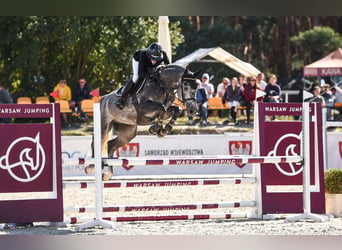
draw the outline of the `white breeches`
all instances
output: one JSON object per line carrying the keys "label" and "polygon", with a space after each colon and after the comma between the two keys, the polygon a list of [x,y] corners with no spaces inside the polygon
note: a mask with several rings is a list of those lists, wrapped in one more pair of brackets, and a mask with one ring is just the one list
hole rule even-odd
{"label": "white breeches", "polygon": [[137,81],[139,77],[138,75],[139,61],[137,61],[133,58],[132,59],[133,76],[133,79],[132,77],[133,82],[136,82]]}

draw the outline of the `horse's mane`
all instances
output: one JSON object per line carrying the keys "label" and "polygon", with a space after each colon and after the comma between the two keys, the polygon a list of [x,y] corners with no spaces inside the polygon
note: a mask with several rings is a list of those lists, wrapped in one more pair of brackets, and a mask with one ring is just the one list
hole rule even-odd
{"label": "horse's mane", "polygon": [[159,79],[160,80],[165,83],[172,79],[171,82],[178,82],[183,75],[185,68],[179,65],[173,64],[167,64],[169,65],[162,66],[156,70],[158,72],[157,76]]}

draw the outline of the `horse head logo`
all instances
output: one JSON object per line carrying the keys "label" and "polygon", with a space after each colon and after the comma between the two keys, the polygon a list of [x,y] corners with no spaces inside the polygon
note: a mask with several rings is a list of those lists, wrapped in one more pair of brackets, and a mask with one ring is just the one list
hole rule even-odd
{"label": "horse head logo", "polygon": [[[301,139],[301,132],[299,135],[291,133],[282,136],[278,139],[274,146],[273,150],[268,153],[268,156],[298,156],[300,153],[300,147],[297,145],[300,145]],[[283,174],[287,176],[293,176],[297,175],[302,172],[303,168],[301,164],[295,163],[275,163],[276,166],[279,171]]]}
{"label": "horse head logo", "polygon": [[21,137],[13,141],[6,151],[5,155],[0,157],[0,169],[7,170],[12,177],[16,180],[20,182],[29,182],[35,180],[42,172],[44,168],[46,159],[45,152],[40,142],[40,133],[37,133],[36,138],[28,137]]}

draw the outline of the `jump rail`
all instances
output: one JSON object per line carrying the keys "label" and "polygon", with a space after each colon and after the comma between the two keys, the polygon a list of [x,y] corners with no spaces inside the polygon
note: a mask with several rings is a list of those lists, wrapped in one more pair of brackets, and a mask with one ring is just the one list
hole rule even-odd
{"label": "jump rail", "polygon": [[[78,227],[83,228],[92,227],[98,225],[105,227],[113,227],[113,225],[105,221],[136,221],[151,220],[155,221],[160,220],[183,220],[206,219],[215,219],[248,218],[249,213],[246,212],[242,213],[199,214],[179,215],[166,215],[148,216],[106,217],[102,216],[103,211],[102,196],[102,187],[113,187],[166,186],[181,185],[199,185],[197,181],[158,181],[130,182],[102,183],[101,169],[105,166],[111,166],[115,167],[135,165],[145,166],[162,165],[215,165],[246,164],[265,164],[269,163],[273,164],[284,163],[300,163],[306,171],[303,171],[304,180],[308,179],[308,168],[310,168],[308,156],[308,148],[304,148],[305,154],[303,154],[303,146],[300,155],[284,156],[265,156],[263,152],[261,157],[259,152],[253,151],[254,156],[236,156],[226,155],[179,158],[178,157],[161,159],[155,158],[139,158],[135,157],[123,158],[101,158],[101,138],[99,134],[100,128],[100,110],[99,105],[94,105],[95,114],[94,117],[94,132],[95,130],[94,140],[95,158],[63,159],[63,164],[76,165],[95,165],[95,188],[96,192],[95,211],[95,218],[81,218],[73,217],[64,223],[74,224],[86,220],[90,221]],[[309,205],[310,201],[310,194],[308,191],[309,182],[303,181],[304,217],[307,218],[323,221],[322,218],[311,216],[311,209]],[[262,186],[265,182],[261,184],[257,179],[258,185],[255,205],[257,207],[254,215],[262,215],[264,197],[260,200],[263,191]],[[281,107],[275,107],[269,106],[264,109],[262,115],[276,115],[272,113],[282,110],[300,110],[297,106]],[[303,105],[302,109],[302,113],[292,113],[298,115],[304,114],[306,115],[303,127],[304,132],[309,130],[309,119],[306,118],[309,116],[309,105]],[[311,143],[307,131],[300,139],[305,146]],[[254,126],[272,127],[271,125],[262,123],[264,116],[261,120],[257,119],[261,123]],[[219,182],[207,182],[211,185],[221,183]],[[269,207],[268,211],[272,211],[272,207],[267,200]],[[260,169],[257,169],[257,175],[260,179]],[[256,141],[260,142],[260,138],[255,135]],[[81,188],[87,188],[87,185],[81,184]],[[266,151],[266,147],[262,147],[263,151]],[[265,135],[261,138],[265,141]],[[300,136],[296,135],[296,139]],[[205,183],[204,180],[201,184]],[[276,200],[277,198],[271,200]]]}
{"label": "jump rail", "polygon": [[[198,214],[176,215],[171,215],[149,216],[129,216],[107,217],[102,217],[102,220],[108,221],[119,222],[142,221],[150,221],[173,220],[197,220],[220,219],[231,219],[248,218],[248,213],[244,213],[222,213],[202,214]],[[97,218],[87,217],[72,217],[64,220],[64,223],[69,224],[76,224],[94,220]]]}
{"label": "jump rail", "polygon": [[[189,157],[185,158],[167,158],[163,159],[130,157],[131,158],[102,158],[102,162],[104,165],[113,166],[141,165],[147,166],[156,165],[209,165],[213,164],[217,165],[238,164],[247,164],[270,163],[286,163],[293,162],[298,163],[303,161],[303,157],[299,156],[241,156],[221,155],[216,156]],[[69,158],[67,159],[63,159],[63,164],[72,165],[92,165],[96,162],[94,158]]]}
{"label": "jump rail", "polygon": [[[150,187],[154,186],[159,187],[167,186],[165,187],[176,186],[187,186],[210,185],[233,184],[251,184],[256,183],[256,178],[251,178],[245,177],[247,178],[241,178],[219,179],[201,179],[195,180],[191,179],[169,180],[162,180],[140,181],[109,181],[103,183],[103,188],[110,188],[133,187]],[[63,182],[63,188],[76,188],[83,189],[95,187],[95,183],[91,181],[86,181],[82,182]]]}
{"label": "jump rail", "polygon": [[[121,212],[144,211],[159,211],[182,210],[189,210],[208,209],[227,208],[250,207],[256,206],[256,201],[240,201],[238,202],[227,202],[207,203],[203,203],[181,204],[182,205],[174,204],[170,204],[150,205],[128,206],[123,205],[119,206],[107,206],[103,207],[103,212]],[[66,207],[63,211],[70,212],[84,213],[91,212],[95,212],[95,206],[85,206],[83,207]]]}

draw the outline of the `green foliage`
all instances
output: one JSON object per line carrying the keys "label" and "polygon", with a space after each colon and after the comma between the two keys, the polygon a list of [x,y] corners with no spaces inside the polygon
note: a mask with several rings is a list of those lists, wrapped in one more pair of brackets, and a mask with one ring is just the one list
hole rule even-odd
{"label": "green foliage", "polygon": [[[25,16],[23,17],[0,17],[0,82],[8,88],[14,98],[21,95],[28,95],[33,97],[50,93],[61,77],[65,77],[70,87],[74,87],[79,77],[84,76],[92,89],[100,87],[102,92],[108,92],[118,87],[129,78],[132,70],[131,65],[132,56],[135,50],[146,47],[153,41],[158,41],[158,17],[122,17],[118,16],[112,17],[41,17]],[[184,38],[180,33],[179,22],[170,23],[170,33],[174,49]]]}
{"label": "green foliage", "polygon": [[[129,77],[131,73],[131,57],[135,50],[145,47],[150,43],[157,40],[158,34],[158,16],[151,17],[131,16],[69,16],[65,17],[53,16],[0,16],[0,81],[11,93],[13,98],[22,95],[28,95],[33,97],[50,93],[60,78],[65,76],[70,87],[74,86],[81,75],[86,78],[92,89],[100,87],[102,92],[109,92],[123,84]],[[170,35],[173,55],[172,61],[182,58],[199,48],[221,47],[239,58],[252,64],[265,73],[277,73],[280,84],[291,77],[291,70],[302,72],[303,66],[342,46],[341,34],[334,31],[341,31],[341,17],[305,17],[239,16],[174,16],[169,18]],[[191,70],[201,69],[215,76],[213,83],[218,84],[224,76],[233,77],[239,74],[221,63],[195,63],[190,65]],[[322,27],[317,25],[326,25]]]}
{"label": "green foliage", "polygon": [[329,169],[324,173],[325,187],[326,192],[331,193],[335,193],[342,194],[342,169]]}
{"label": "green foliage", "polygon": [[297,65],[297,68],[303,67],[306,64],[310,63],[319,59],[329,53],[341,47],[342,47],[342,36],[329,27],[317,26],[312,29],[302,32],[297,35],[292,37],[291,40],[294,44],[299,45],[301,49],[300,54],[294,55],[294,60],[295,58],[297,64],[302,63],[299,65]]}

